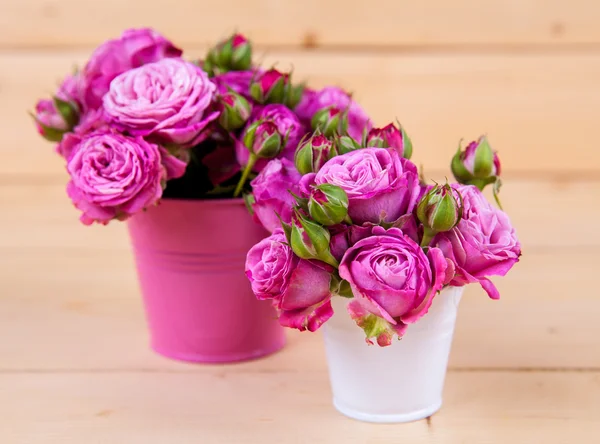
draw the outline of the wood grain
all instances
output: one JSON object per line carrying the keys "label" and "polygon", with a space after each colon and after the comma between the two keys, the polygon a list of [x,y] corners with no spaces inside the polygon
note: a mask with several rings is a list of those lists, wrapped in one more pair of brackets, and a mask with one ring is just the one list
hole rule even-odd
{"label": "wood grain", "polygon": [[240,372],[223,368],[203,373],[67,374],[0,374],[0,395],[11,402],[0,403],[0,414],[4,420],[0,435],[6,443],[23,444],[61,443],[68,444],[98,444],[122,442],[129,444],[147,444],[173,442],[180,444],[263,443],[297,444],[304,443],[390,443],[400,441],[414,443],[469,443],[504,444],[510,442],[560,444],[576,442],[593,442],[597,435],[600,410],[600,373],[565,374],[561,373],[477,372],[448,374],[445,391],[445,403],[440,412],[427,420],[401,425],[373,425],[350,420],[337,413],[331,405],[329,383],[325,370],[264,373],[260,372]]}
{"label": "wood grain", "polygon": [[[294,67],[297,79],[307,79],[313,86],[340,85],[350,90],[378,124],[385,124],[398,118],[412,137],[415,148],[414,160],[428,170],[448,174],[450,160],[460,139],[471,140],[486,132],[494,148],[499,151],[505,174],[537,174],[598,175],[600,171],[600,151],[590,149],[590,134],[594,134],[600,117],[600,57],[598,53],[485,55],[401,54],[305,52],[272,51],[263,59],[266,66],[278,61],[282,68]],[[63,170],[50,145],[39,137],[27,112],[34,107],[36,99],[50,94],[58,81],[75,64],[84,61],[88,52],[34,52],[0,52],[0,128],[4,138],[0,148],[3,158],[0,168],[0,178],[10,176],[22,181],[28,180],[25,176],[61,177]]]}
{"label": "wood grain", "polygon": [[[132,259],[128,253],[51,250],[0,250],[0,281],[4,284],[0,299],[0,337],[18,339],[0,341],[0,372],[25,370],[150,371],[165,369],[176,371],[206,371],[201,367],[175,363],[154,355],[148,348],[148,334]],[[597,352],[599,328],[597,322],[600,302],[594,293],[596,267],[593,253],[552,253],[546,254],[530,253],[505,278],[495,279],[502,296],[499,301],[491,301],[478,286],[468,286],[461,303],[450,364],[453,369],[568,368],[600,368],[600,356]],[[288,331],[289,344],[285,353],[239,367],[240,371],[292,371],[299,368],[310,370],[322,368],[324,352],[320,335]]]}
{"label": "wood grain", "polygon": [[0,47],[52,47],[95,46],[104,40],[118,35],[126,28],[138,26],[153,26],[180,45],[186,46],[197,43],[212,43],[236,29],[246,33],[258,44],[276,46],[372,46],[376,47],[486,45],[557,45],[599,43],[600,39],[597,23],[600,7],[594,0],[491,0],[483,2],[460,0],[449,3],[442,0],[411,1],[376,0],[347,7],[343,2],[310,0],[278,2],[231,0],[225,3],[213,3],[182,0],[175,7],[167,0],[156,0],[149,4],[140,0],[95,2],[70,0],[23,0],[0,2]]}

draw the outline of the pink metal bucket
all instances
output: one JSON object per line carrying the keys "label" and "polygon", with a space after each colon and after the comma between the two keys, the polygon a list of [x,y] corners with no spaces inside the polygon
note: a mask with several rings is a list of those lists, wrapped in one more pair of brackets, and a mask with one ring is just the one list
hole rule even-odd
{"label": "pink metal bucket", "polygon": [[217,200],[176,200],[164,199],[160,204],[132,217],[128,224],[150,332],[152,349],[161,355],[178,360],[209,363],[249,360],[273,353],[285,346],[285,335],[276,318],[276,314],[269,303],[256,300],[244,272],[246,252],[256,243],[269,234],[253,221],[241,199]]}

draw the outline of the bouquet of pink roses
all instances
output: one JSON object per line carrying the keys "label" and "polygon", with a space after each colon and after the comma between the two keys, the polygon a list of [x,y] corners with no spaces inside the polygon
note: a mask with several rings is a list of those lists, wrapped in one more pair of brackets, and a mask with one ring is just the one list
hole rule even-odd
{"label": "bouquet of pink roses", "polygon": [[[425,315],[437,294],[446,287],[478,282],[492,299],[499,299],[499,293],[488,277],[505,275],[518,260],[521,254],[519,242],[506,214],[489,203],[481,192],[486,185],[493,185],[496,199],[499,186],[500,162],[485,136],[471,143],[463,151],[460,147],[450,163],[458,184],[432,185],[425,184],[410,159],[413,145],[404,130],[391,124],[381,129],[364,126],[351,132],[350,110],[337,120],[337,109],[331,108],[313,121],[314,134],[302,140],[296,152],[295,166],[285,160],[271,160],[254,181],[254,213],[273,234],[252,248],[247,257],[246,272],[257,298],[271,300],[278,312],[281,325],[302,330],[315,331],[333,315],[331,301],[333,297],[350,298],[347,309],[351,317],[365,332],[368,344],[375,340],[381,346],[390,345],[394,336],[402,337],[407,327]],[[353,103],[347,110],[357,109]]]}
{"label": "bouquet of pink roses", "polygon": [[[319,119],[336,119],[325,114],[334,112],[330,105],[345,110],[350,122],[348,132],[357,138],[371,123],[344,91],[333,87],[314,91],[292,82],[292,75],[273,69],[263,69],[252,62],[252,44],[242,35],[236,34],[210,49],[202,61],[189,61],[182,58],[182,50],[152,29],[132,29],[98,47],[82,69],[66,77],[52,98],[38,101],[34,117],[38,130],[43,137],[57,144],[56,150],[65,160],[70,179],[67,191],[75,206],[82,212],[81,221],[86,224],[99,223],[106,224],[114,219],[123,220],[158,203],[163,198],[208,199],[248,195],[249,183],[270,159],[279,158],[279,163],[269,166],[269,172],[279,165],[284,169],[291,168],[299,140],[311,130],[311,122],[320,110]],[[263,175],[262,196],[266,194]]]}

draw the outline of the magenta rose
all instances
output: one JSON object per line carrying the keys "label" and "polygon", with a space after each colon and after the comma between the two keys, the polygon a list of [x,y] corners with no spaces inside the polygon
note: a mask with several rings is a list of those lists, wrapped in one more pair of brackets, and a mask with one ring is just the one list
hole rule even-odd
{"label": "magenta rose", "polygon": [[305,94],[300,102],[295,109],[296,114],[308,124],[317,111],[329,107],[334,107],[344,111],[348,110],[348,134],[356,140],[361,140],[365,127],[368,132],[373,127],[372,123],[365,111],[351,98],[350,94],[339,88],[330,86],[316,92],[309,91]]}
{"label": "magenta rose", "polygon": [[415,165],[407,159],[401,158],[395,149],[365,148],[334,157],[327,162],[312,179],[310,175],[302,184],[306,189],[306,181],[311,179],[315,185],[327,184],[340,186],[348,194],[349,204],[348,213],[354,223],[360,225],[366,222],[377,224],[381,222],[392,222],[413,211],[417,202],[420,193],[418,173]]}
{"label": "magenta rose", "polygon": [[161,162],[159,147],[146,141],[140,137],[132,137],[106,132],[89,133],[83,137],[70,133],[66,135],[64,143],[69,154],[67,169],[71,178],[66,191],[76,207],[83,213],[80,219],[84,224],[89,225],[95,222],[106,224],[113,219],[123,220],[136,213],[158,202],[161,196],[166,176],[165,168]]}
{"label": "magenta rose", "polygon": [[325,264],[319,262],[300,259],[294,255],[281,229],[251,248],[247,255],[245,270],[253,291],[259,300],[271,300],[274,307],[279,311],[279,321],[281,325],[301,330],[315,331],[333,315],[331,303],[330,283],[332,268]]}
{"label": "magenta rose", "polygon": [[247,99],[253,101],[249,91],[251,82],[259,76],[262,71],[263,70],[257,69],[256,70],[236,71],[231,71],[215,76],[211,79],[216,86],[219,93],[223,94],[227,93],[230,89],[243,96]]}
{"label": "magenta rose", "polygon": [[169,57],[181,57],[182,51],[153,29],[144,29],[133,29],[127,30],[117,39],[106,41],[94,51],[82,72],[81,93],[80,97],[85,109],[96,109],[101,107],[103,97],[109,90],[109,86],[112,80],[119,75],[131,69]]}
{"label": "magenta rose", "polygon": [[207,126],[218,117],[218,112],[209,110],[216,88],[205,73],[195,65],[176,58],[170,58],[136,68],[119,75],[111,83],[109,92],[104,96],[104,108],[108,119],[116,128],[134,135],[143,136],[154,142],[188,147],[198,144],[208,136]]}
{"label": "magenta rose", "polygon": [[343,256],[339,269],[340,276],[349,282],[355,297],[348,306],[348,310],[359,326],[364,326],[365,317],[371,314],[381,318],[379,331],[374,332],[379,345],[389,345],[393,333],[402,335],[408,325],[415,322],[427,313],[434,297],[444,284],[448,264],[441,251],[431,247],[426,255],[417,243],[397,228],[386,230],[378,226],[372,229],[371,235],[360,240],[350,247]]}
{"label": "magenta rose", "polygon": [[291,219],[293,208],[296,203],[289,191],[299,194],[298,183],[301,177],[293,163],[286,159],[272,159],[251,183],[255,202],[252,207],[254,212],[255,217],[268,231],[273,232],[281,227],[281,223],[277,215],[278,214],[284,222],[289,223]]}
{"label": "magenta rose", "polygon": [[440,248],[446,257],[454,262],[456,269],[456,274],[450,284],[454,286],[460,286],[470,283],[478,282],[492,299],[498,299],[500,295],[493,283],[488,279],[489,275],[504,276],[520,258],[521,248],[515,232],[506,213],[491,205],[477,187],[470,185],[453,185],[461,194],[463,201],[463,215],[457,226],[451,230],[437,235],[431,244]]}

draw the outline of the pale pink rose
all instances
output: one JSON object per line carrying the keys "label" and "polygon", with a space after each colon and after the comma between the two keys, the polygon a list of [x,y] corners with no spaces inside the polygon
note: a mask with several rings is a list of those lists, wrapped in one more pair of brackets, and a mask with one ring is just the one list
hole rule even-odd
{"label": "pale pink rose", "polygon": [[209,110],[216,88],[203,70],[192,64],[176,58],[168,58],[133,69],[118,76],[111,83],[109,92],[104,96],[104,109],[110,123],[119,130],[144,137],[156,143],[174,145],[187,148],[198,144],[208,136],[208,127],[211,122],[218,118],[219,112]]}

